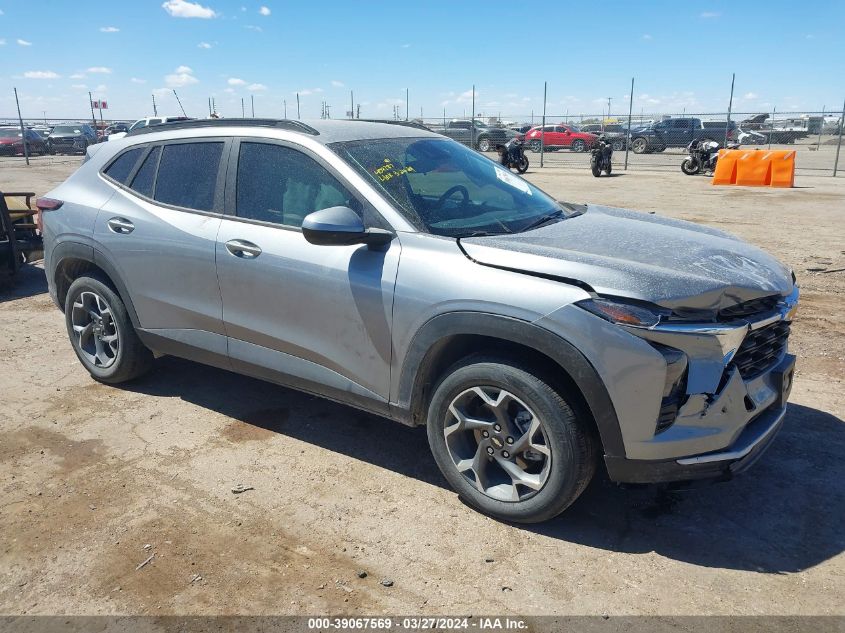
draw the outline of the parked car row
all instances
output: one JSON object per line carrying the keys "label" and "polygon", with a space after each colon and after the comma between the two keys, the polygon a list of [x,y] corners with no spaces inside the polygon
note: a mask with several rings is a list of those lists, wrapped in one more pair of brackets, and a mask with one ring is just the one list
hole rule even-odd
{"label": "parked car row", "polygon": [[97,136],[92,127],[87,124],[73,124],[71,125],[58,125],[48,129],[41,128],[37,129],[29,128],[24,129],[25,140],[19,127],[10,127],[0,128],[0,153],[8,155],[24,154],[25,149],[29,155],[40,155],[66,153],[84,153],[89,145],[97,143]]}

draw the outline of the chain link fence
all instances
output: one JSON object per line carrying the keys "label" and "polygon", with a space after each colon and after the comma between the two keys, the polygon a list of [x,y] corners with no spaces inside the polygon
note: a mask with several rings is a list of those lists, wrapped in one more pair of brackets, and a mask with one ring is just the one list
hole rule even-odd
{"label": "chain link fence", "polygon": [[[796,150],[796,172],[805,175],[844,175],[845,163],[839,164],[843,132],[842,114],[827,111],[765,112],[644,112],[628,115],[554,113],[507,114],[479,112],[474,118],[466,116],[451,117],[445,109],[441,117],[418,117],[409,119],[496,158],[496,146],[518,135],[525,140],[527,154],[533,168],[552,167],[589,168],[590,146],[600,134],[612,140],[616,169],[670,171],[679,170],[689,143],[693,138],[711,140],[720,144],[735,143],[744,148]],[[43,147],[33,136],[28,146],[31,156],[45,154],[53,161],[84,152],[84,145],[102,141],[110,126],[131,121],[42,118],[22,119],[28,135],[35,134],[44,140]],[[96,135],[76,145],[58,147],[48,142],[51,130],[69,126],[86,127]],[[23,159],[23,144],[5,143],[0,140],[0,162]],[[0,117],[0,134],[20,137],[20,123],[16,117]],[[392,119],[403,119],[408,109],[396,107]]]}

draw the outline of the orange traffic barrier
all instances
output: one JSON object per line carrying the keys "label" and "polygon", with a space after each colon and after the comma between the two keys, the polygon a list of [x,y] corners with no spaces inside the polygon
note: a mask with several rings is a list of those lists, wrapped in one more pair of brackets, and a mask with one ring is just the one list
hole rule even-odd
{"label": "orange traffic barrier", "polygon": [[723,150],[719,151],[719,157],[713,179],[712,184],[717,185],[724,185],[790,187],[794,186],[795,150],[776,150],[772,151],[756,150]]}

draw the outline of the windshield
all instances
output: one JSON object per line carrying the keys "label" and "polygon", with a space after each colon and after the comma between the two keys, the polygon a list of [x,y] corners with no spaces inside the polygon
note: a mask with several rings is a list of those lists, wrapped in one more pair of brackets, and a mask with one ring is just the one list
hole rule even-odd
{"label": "windshield", "polygon": [[386,195],[412,224],[432,234],[455,237],[519,232],[559,217],[566,217],[565,212],[554,200],[532,185],[491,160],[456,142],[445,139],[394,138],[390,139],[359,141],[332,144],[332,148],[354,168]]}
{"label": "windshield", "polygon": [[61,134],[81,134],[82,132],[81,127],[69,126],[56,126],[52,131],[52,133]]}

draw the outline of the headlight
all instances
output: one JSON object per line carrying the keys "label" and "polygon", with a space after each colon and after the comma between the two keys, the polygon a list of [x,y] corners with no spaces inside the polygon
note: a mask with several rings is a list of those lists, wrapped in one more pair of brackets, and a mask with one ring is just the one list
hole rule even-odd
{"label": "headlight", "polygon": [[625,325],[648,328],[654,327],[660,322],[661,318],[669,316],[669,312],[664,310],[647,308],[642,306],[601,298],[578,301],[576,305],[610,322]]}

